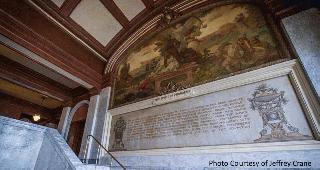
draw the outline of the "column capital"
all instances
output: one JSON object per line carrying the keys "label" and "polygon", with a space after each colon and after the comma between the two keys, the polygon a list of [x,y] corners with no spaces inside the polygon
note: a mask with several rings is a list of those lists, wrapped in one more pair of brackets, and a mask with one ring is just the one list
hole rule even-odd
{"label": "column capital", "polygon": [[96,87],[92,88],[89,90],[90,97],[91,96],[92,96],[96,95],[100,93],[101,89],[95,88]]}

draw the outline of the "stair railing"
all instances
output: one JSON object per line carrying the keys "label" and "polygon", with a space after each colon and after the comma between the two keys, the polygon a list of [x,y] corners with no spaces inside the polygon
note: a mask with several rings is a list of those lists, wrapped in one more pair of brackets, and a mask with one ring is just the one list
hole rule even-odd
{"label": "stair railing", "polygon": [[[85,155],[86,158],[87,158],[87,151],[88,147],[87,147],[89,142],[88,139],[89,141],[90,137],[99,145],[99,149],[100,151],[100,147],[104,149],[104,152],[105,150],[107,154],[108,152],[108,155],[120,165],[120,167],[124,169],[125,170],[126,170],[126,168],[108,151],[95,137],[91,135],[88,135],[87,137],[87,142],[84,155]],[[98,155],[97,159],[98,157],[97,161],[99,158],[99,152],[98,150],[98,154],[97,157]],[[86,160],[88,159],[86,159],[84,159]],[[96,163],[97,165],[97,162]]]}

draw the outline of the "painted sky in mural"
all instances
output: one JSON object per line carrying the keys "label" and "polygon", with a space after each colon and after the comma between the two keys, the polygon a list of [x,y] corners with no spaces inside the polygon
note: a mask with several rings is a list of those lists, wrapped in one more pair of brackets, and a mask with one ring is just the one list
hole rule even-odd
{"label": "painted sky in mural", "polygon": [[129,51],[127,59],[119,66],[117,79],[115,83],[115,87],[113,101],[113,106],[118,106],[127,103],[133,102],[183,89],[218,79],[232,73],[280,59],[281,59],[275,41],[272,37],[264,18],[260,11],[256,6],[245,4],[233,4],[213,8],[208,10],[203,10],[180,20],[171,26],[147,38],[138,46]]}

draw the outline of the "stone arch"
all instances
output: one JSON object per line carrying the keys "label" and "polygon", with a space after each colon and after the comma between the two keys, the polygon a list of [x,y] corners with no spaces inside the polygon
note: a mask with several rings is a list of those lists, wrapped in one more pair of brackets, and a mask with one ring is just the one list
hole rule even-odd
{"label": "stone arch", "polygon": [[79,102],[78,102],[71,110],[67,117],[65,129],[63,136],[66,140],[67,139],[71,123],[72,119],[73,119],[74,115],[78,109],[82,106],[87,105],[89,105],[89,101],[87,100],[83,100]]}

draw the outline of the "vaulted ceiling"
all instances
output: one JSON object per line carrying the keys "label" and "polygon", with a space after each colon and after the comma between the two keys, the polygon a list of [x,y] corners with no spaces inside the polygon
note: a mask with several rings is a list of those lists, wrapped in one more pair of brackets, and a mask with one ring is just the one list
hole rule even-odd
{"label": "vaulted ceiling", "polygon": [[169,0],[171,1],[163,0],[28,0],[32,5],[41,11],[66,30],[83,43],[90,49],[94,51],[97,56],[103,61],[107,61],[111,54],[120,44],[124,40],[128,34],[132,33],[137,26],[155,14],[155,10],[169,4],[173,4],[179,0]]}
{"label": "vaulted ceiling", "polygon": [[[95,51],[102,60],[106,61],[118,46],[142,23],[160,13],[165,6],[170,6],[173,4],[178,4],[183,9],[181,6],[187,6],[201,4],[207,0],[126,0],[28,0],[32,4],[46,15],[56,22],[60,24],[67,30],[71,32],[74,36],[78,38],[90,48]],[[301,7],[310,1],[292,0],[264,0],[264,3],[278,16],[282,17],[289,12]],[[220,0],[215,0],[209,3],[222,1]]]}

